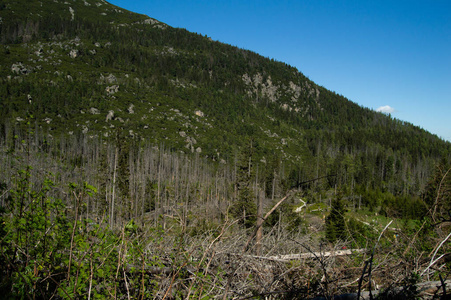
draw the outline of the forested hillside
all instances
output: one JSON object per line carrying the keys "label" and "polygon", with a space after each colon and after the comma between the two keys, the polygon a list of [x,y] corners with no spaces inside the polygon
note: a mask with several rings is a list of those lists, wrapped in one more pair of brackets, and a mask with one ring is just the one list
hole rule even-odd
{"label": "forested hillside", "polygon": [[[450,247],[437,247],[449,232],[450,175],[451,144],[413,125],[363,107],[311,81],[294,67],[180,28],[175,28],[144,15],[132,13],[101,0],[28,0],[12,1],[0,0],[0,197],[2,225],[0,232],[2,250],[0,259],[1,273],[15,279],[2,281],[1,289],[13,298],[18,293],[72,298],[119,294],[143,298],[196,297],[207,293],[240,296],[261,295],[277,290],[286,297],[296,290],[301,295],[330,295],[338,291],[356,291],[355,284],[344,290],[338,282],[325,287],[320,275],[328,274],[322,261],[318,270],[309,265],[312,274],[299,279],[301,269],[283,263],[272,269],[273,279],[259,277],[258,284],[247,277],[253,272],[264,274],[263,266],[245,262],[244,281],[230,279],[242,265],[226,266],[234,254],[243,257],[258,248],[258,253],[287,254],[291,251],[321,251],[323,245],[368,248],[376,243],[377,235],[390,220],[397,220],[395,238],[382,239],[383,244],[398,243],[396,252],[408,266],[402,278],[417,275],[423,262],[410,265],[409,259],[438,249],[444,256]],[[287,200],[269,215],[262,226],[267,240],[263,247],[252,239],[256,222],[281,199]],[[134,253],[136,261],[126,261],[127,243]],[[93,272],[96,264],[108,266],[101,274]],[[214,247],[219,247],[227,256],[216,257]],[[308,281],[317,284],[312,290],[303,290]],[[334,272],[348,263],[356,267],[359,262],[350,260],[336,268]],[[232,236],[239,236],[236,244],[228,244]],[[173,277],[170,286],[162,274]],[[98,238],[107,244],[94,245]],[[295,212],[304,201],[305,209]],[[209,274],[210,262],[216,273]],[[144,282],[152,282],[150,287],[144,289]],[[70,234],[57,236],[62,229]],[[92,255],[87,266],[86,253]],[[103,277],[109,283],[99,284]]]}

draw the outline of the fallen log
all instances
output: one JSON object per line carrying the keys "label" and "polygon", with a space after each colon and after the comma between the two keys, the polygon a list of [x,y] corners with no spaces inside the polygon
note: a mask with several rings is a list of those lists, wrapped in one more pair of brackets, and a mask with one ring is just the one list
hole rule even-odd
{"label": "fallen log", "polygon": [[[344,249],[342,250],[337,250],[321,252],[308,252],[304,253],[292,254],[272,256],[266,256],[246,255],[242,257],[249,257],[251,258],[267,260],[283,262],[288,262],[293,260],[308,259],[324,257],[331,257],[349,255],[366,252],[366,249]],[[237,253],[232,255],[238,255]]]}

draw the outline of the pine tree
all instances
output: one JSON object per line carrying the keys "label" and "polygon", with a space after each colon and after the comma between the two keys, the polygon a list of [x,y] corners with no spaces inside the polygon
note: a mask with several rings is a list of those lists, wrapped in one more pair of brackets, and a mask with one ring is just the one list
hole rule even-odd
{"label": "pine tree", "polygon": [[341,239],[345,239],[345,218],[344,220],[345,209],[341,193],[338,193],[335,199],[332,200],[331,207],[331,211],[329,215],[326,219],[326,237],[330,242],[334,242]]}
{"label": "pine tree", "polygon": [[245,150],[239,156],[237,164],[236,177],[236,183],[237,197],[231,207],[231,213],[233,217],[240,219],[240,223],[248,227],[254,226],[256,221],[256,215],[257,209],[254,192],[252,190],[252,158],[253,150],[252,141],[250,140]]}

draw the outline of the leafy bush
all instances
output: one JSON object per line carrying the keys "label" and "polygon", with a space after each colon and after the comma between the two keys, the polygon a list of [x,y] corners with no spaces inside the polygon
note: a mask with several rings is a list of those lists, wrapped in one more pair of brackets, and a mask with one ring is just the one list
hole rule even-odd
{"label": "leafy bush", "polygon": [[[34,188],[31,179],[31,167],[18,172],[5,207],[1,207],[0,222],[1,243],[0,256],[0,292],[6,299],[26,298],[31,296],[46,299],[58,296],[63,299],[88,298],[92,296],[96,299],[127,294],[135,298],[142,296],[149,298],[153,287],[151,275],[143,270],[149,266],[145,263],[143,247],[140,240],[136,238],[137,225],[130,221],[118,236],[102,223],[98,224],[88,219],[79,220],[79,213],[83,208],[85,198],[93,196],[97,189],[85,183],[81,186],[70,184],[69,193],[74,203],[72,220],[66,213],[69,208],[64,206],[61,200],[53,198],[50,193],[55,184],[46,178],[41,186]],[[159,265],[159,258],[150,263]]]}

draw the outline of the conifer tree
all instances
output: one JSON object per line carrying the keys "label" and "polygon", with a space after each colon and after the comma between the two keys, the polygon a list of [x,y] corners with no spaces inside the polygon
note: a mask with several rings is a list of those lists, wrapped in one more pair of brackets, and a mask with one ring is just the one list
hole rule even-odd
{"label": "conifer tree", "polygon": [[239,222],[247,227],[255,226],[257,208],[255,200],[255,196],[251,186],[253,174],[252,169],[252,159],[253,149],[252,140],[249,140],[245,149],[239,156],[238,158],[236,174],[236,183],[237,197],[231,207],[231,213],[233,217],[241,219]]}
{"label": "conifer tree", "polygon": [[336,196],[331,203],[331,211],[329,215],[326,219],[326,237],[330,242],[334,242],[341,239],[345,238],[345,218],[344,220],[345,209],[343,201],[341,191]]}

